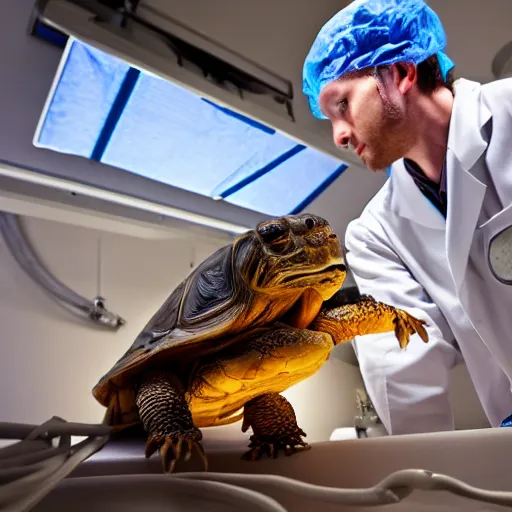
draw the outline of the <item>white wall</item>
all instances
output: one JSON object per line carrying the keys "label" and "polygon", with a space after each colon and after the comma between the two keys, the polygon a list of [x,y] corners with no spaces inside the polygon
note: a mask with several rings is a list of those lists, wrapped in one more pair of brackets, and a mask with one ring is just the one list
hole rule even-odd
{"label": "white wall", "polygon": [[447,35],[447,53],[455,63],[457,76],[464,77],[482,82],[487,82],[495,79],[492,74],[491,63],[495,55],[503,45],[512,39],[512,33],[510,28],[512,20],[512,14],[510,0],[428,0],[428,3],[440,17]]}

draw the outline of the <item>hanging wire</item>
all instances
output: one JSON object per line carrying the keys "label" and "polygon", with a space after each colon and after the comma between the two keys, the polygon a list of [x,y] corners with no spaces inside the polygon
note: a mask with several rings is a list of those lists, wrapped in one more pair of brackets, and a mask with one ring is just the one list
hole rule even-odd
{"label": "hanging wire", "polygon": [[195,268],[196,264],[196,247],[195,243],[192,243],[191,247],[190,264],[190,269],[192,270]]}
{"label": "hanging wire", "polygon": [[97,297],[102,297],[102,269],[103,271],[102,264],[102,238],[101,233],[98,238],[97,253],[97,283],[96,287]]}

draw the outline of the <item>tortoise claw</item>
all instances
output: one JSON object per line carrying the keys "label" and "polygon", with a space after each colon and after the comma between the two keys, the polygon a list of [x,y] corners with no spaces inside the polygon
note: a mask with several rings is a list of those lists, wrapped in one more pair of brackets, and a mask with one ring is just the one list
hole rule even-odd
{"label": "tortoise claw", "polygon": [[187,441],[187,449],[185,450],[183,459],[186,463],[187,462],[190,460],[192,453],[193,441],[189,439]]}
{"label": "tortoise claw", "polygon": [[258,439],[255,435],[251,436],[249,445],[250,449],[242,455],[242,459],[254,461],[259,460],[265,454],[271,458],[276,459],[280,450],[282,450],[286,456],[290,456],[300,451],[309,450],[311,447],[300,437],[306,435],[301,429],[298,435],[288,436],[275,440],[270,440]]}
{"label": "tortoise claw", "polygon": [[422,320],[417,319],[404,311],[398,310],[394,321],[395,327],[395,334],[399,342],[400,347],[404,349],[407,347],[410,341],[410,336],[416,333],[419,335],[423,342],[427,343],[429,338],[426,330],[423,326],[427,323]]}
{"label": "tortoise claw", "polygon": [[208,461],[204,450],[201,443],[197,442],[192,444],[196,449],[203,463],[204,471],[208,471]]}
{"label": "tortoise claw", "polygon": [[158,449],[159,449],[161,459],[164,473],[173,473],[177,463],[180,459],[187,461],[191,458],[193,446],[196,449],[202,461],[205,472],[208,470],[208,464],[205,452],[200,441],[191,438],[186,435],[178,434],[173,435],[150,435],[148,438],[145,453],[147,459]]}
{"label": "tortoise claw", "polygon": [[146,444],[145,451],[145,457],[148,458],[155,453],[161,444],[163,439],[163,436],[149,436]]}

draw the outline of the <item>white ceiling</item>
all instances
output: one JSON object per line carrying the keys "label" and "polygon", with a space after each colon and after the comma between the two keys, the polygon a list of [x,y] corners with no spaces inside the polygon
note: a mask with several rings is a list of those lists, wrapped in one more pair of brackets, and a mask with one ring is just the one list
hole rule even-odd
{"label": "white ceiling", "polygon": [[[185,23],[271,68],[276,72],[289,76],[300,74],[303,58],[317,31],[327,19],[349,2],[345,0],[318,0],[314,3],[309,0],[261,0],[257,2],[241,2],[237,0],[191,0],[184,2],[177,0],[143,0],[140,5],[148,5]],[[492,79],[491,66],[492,58],[503,45],[512,39],[512,0],[427,0],[429,4],[440,17],[448,37],[448,53],[456,63],[459,76],[486,81]]]}

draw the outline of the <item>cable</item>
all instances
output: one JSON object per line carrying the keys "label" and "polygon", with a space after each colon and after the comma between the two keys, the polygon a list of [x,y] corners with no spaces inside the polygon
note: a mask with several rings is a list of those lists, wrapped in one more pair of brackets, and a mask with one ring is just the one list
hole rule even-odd
{"label": "cable", "polygon": [[380,506],[400,502],[415,490],[446,491],[462,497],[486,503],[505,506],[512,509],[512,491],[491,491],[472,486],[453,477],[422,469],[408,469],[393,472],[371,488],[346,489],[315,485],[276,475],[213,473],[183,473],[172,475],[176,478],[207,480],[212,480],[220,482],[234,482],[241,485],[248,484],[261,484],[281,491],[285,490],[292,494],[314,501],[349,506]]}
{"label": "cable", "polygon": [[116,330],[126,323],[121,317],[107,310],[103,299],[99,297],[92,301],[84,298],[56,279],[42,264],[38,259],[24,235],[17,216],[10,213],[0,212],[0,231],[10,252],[24,271],[37,283],[68,309],[73,307],[75,312],[99,325]]}
{"label": "cable", "polygon": [[[116,475],[80,477],[69,479],[57,491],[53,497],[49,496],[47,502],[43,504],[42,510],[62,510],[53,503],[68,503],[75,492],[80,496],[91,493],[95,493],[96,489],[102,489],[102,498],[106,501],[120,493],[124,502],[130,501],[130,510],[162,510],[162,506],[155,507],[156,502],[165,504],[167,510],[187,510],[191,512],[197,512],[205,510],[242,510],[246,512],[288,512],[280,503],[265,494],[249,489],[230,484],[212,481],[202,481],[190,479],[174,479],[165,474],[135,474],[125,475]],[[96,501],[85,505],[91,510],[95,509]],[[131,489],[127,492],[123,490],[127,488]]]}
{"label": "cable", "polygon": [[221,482],[233,482],[240,485],[249,484],[259,484],[282,491],[285,490],[297,497],[302,497],[317,503],[321,502],[342,505],[358,506],[387,505],[400,502],[404,495],[398,495],[391,489],[378,485],[371,488],[351,489],[343,489],[316,485],[277,475],[214,473],[179,473],[171,476],[176,478],[205,480]]}
{"label": "cable", "polygon": [[[69,423],[59,417],[54,417],[40,426],[9,423],[0,423],[0,439],[21,439],[19,443],[12,444],[0,449],[0,510],[7,512],[23,512],[29,510],[52,490],[61,480],[67,476],[82,462],[101,449],[108,440],[111,429],[105,425],[93,425]],[[75,445],[71,446],[71,436],[85,436],[89,437]],[[57,447],[53,446],[54,438],[60,438]]]}

